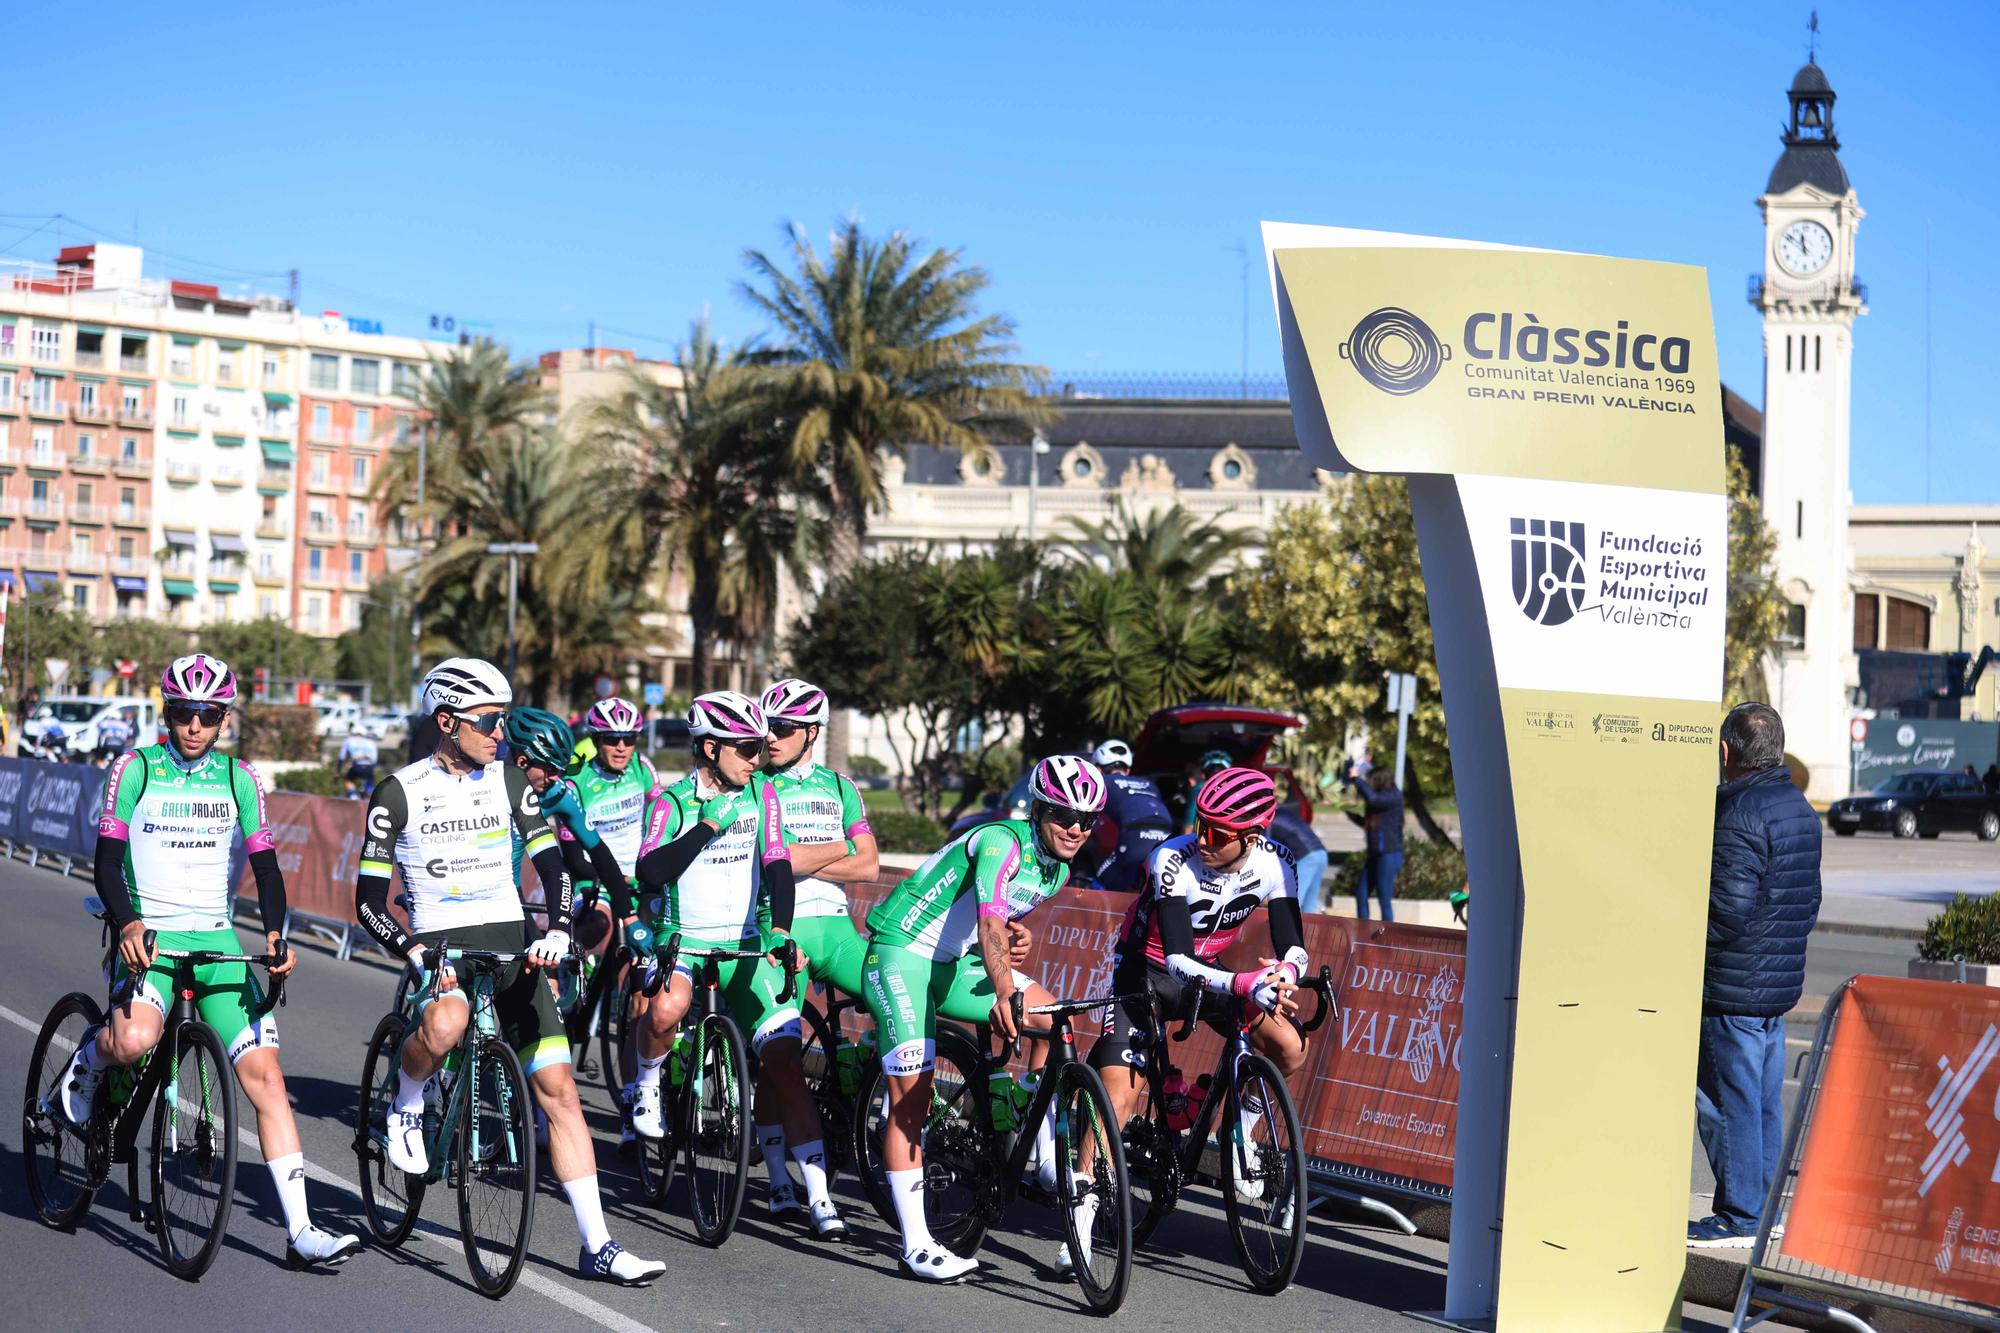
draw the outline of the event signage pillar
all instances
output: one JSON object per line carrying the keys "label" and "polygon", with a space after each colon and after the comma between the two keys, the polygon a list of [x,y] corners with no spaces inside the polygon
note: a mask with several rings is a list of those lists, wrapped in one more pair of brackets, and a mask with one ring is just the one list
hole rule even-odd
{"label": "event signage pillar", "polygon": [[1476,924],[1469,935],[1446,1322],[1500,1330],[1655,1330],[1679,1325],[1727,591],[1721,396],[1705,272],[1697,268],[1362,231],[1265,223],[1264,233],[1298,440],[1317,467],[1407,476],[1437,651]]}

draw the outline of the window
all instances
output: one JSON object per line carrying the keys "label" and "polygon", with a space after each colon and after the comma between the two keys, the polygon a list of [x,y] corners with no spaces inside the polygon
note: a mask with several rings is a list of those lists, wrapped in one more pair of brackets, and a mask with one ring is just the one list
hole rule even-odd
{"label": "window", "polygon": [[121,560],[131,560],[135,554],[135,539],[129,536],[119,537],[118,546],[118,555]]}
{"label": "window", "polygon": [[412,430],[412,419],[408,414],[398,413],[394,419],[394,443],[399,446],[406,445],[411,442]]}
{"label": "window", "polygon": [[128,416],[134,416],[142,410],[143,390],[136,386],[122,386],[121,393],[121,411]]}
{"label": "window", "polygon": [[119,459],[121,464],[127,466],[132,466],[137,464],[139,457],[139,447],[137,439],[133,437],[124,437],[121,442]]}
{"label": "window", "polygon": [[60,359],[60,326],[35,323],[31,330],[31,358],[36,362],[55,363]]}
{"label": "window", "polygon": [[323,627],[325,611],[324,597],[319,595],[308,595],[305,599],[305,629],[311,633],[319,633]]}
{"label": "window", "polygon": [[268,548],[259,550],[258,565],[258,572],[265,576],[275,576],[277,572],[276,556],[274,552]]}
{"label": "window", "polygon": [[120,488],[120,496],[119,501],[121,517],[128,518],[134,517],[137,513],[136,494],[136,487],[125,486]]}
{"label": "window", "polygon": [[416,367],[407,363],[397,362],[392,365],[392,391],[396,396],[413,399],[417,396],[419,384],[419,375]]}
{"label": "window", "polygon": [[282,363],[275,352],[267,350],[262,355],[262,383],[267,386],[275,384],[281,379]]}
{"label": "window", "polygon": [[321,440],[330,439],[332,430],[330,404],[315,404],[313,409],[312,438]]}
{"label": "window", "polygon": [[82,533],[72,533],[71,554],[73,558],[88,558],[91,553],[91,540],[88,534]]}
{"label": "window", "polygon": [[364,579],[364,555],[359,552],[350,552],[348,566],[348,576],[350,583],[361,583]]}
{"label": "window", "polygon": [[[46,465],[53,465],[55,458],[53,429],[49,427],[35,427],[31,437],[31,461]],[[37,478],[32,484],[38,496],[46,496],[46,482]]]}
{"label": "window", "polygon": [[270,618],[276,615],[275,597],[268,594],[260,594],[258,598],[258,612],[260,618]]}
{"label": "window", "polygon": [[1802,604],[1788,603],[1786,607],[1785,629],[1780,638],[1781,646],[1799,650],[1805,647],[1806,617],[1806,607]]}
{"label": "window", "polygon": [[73,609],[78,613],[88,615],[90,611],[90,587],[86,584],[74,584],[71,589]]}
{"label": "window", "polygon": [[13,405],[15,386],[15,376],[13,372],[0,372],[0,408],[11,409]]}
{"label": "window", "polygon": [[357,442],[367,442],[372,440],[374,432],[373,410],[369,408],[357,407],[354,410],[353,440]]}
{"label": "window", "polygon": [[16,340],[16,326],[11,322],[0,325],[0,357],[5,357],[9,359],[18,359],[18,350]]}
{"label": "window", "polygon": [[317,579],[323,576],[324,566],[324,552],[318,548],[313,548],[308,551],[308,576]]}
{"label": "window", "polygon": [[337,356],[326,354],[315,353],[311,355],[309,366],[309,388],[323,390],[337,390],[339,365]]}
{"label": "window", "polygon": [[93,434],[89,433],[79,432],[76,441],[75,457],[79,460],[85,460],[93,457],[95,440]]}
{"label": "window", "polygon": [[1880,597],[1870,594],[1857,594],[1854,606],[1853,643],[1855,651],[1876,649],[1880,610]]}
{"label": "window", "polygon": [[354,358],[350,364],[350,381],[351,391],[357,393],[375,394],[380,392],[380,375],[381,361],[373,359]]}
{"label": "window", "polygon": [[81,380],[78,384],[78,406],[88,411],[94,411],[98,402],[98,384]]}
{"label": "window", "polygon": [[230,384],[236,383],[237,350],[225,347],[218,348],[216,378],[219,383]]}
{"label": "window", "polygon": [[1892,596],[1886,599],[1886,634],[1883,648],[1894,651],[1926,652],[1930,647],[1930,610],[1919,603]]}
{"label": "window", "polygon": [[145,371],[147,364],[147,338],[124,333],[120,338],[120,368],[124,370]]}
{"label": "window", "polygon": [[188,377],[193,375],[193,345],[185,343],[175,342],[170,348],[168,362],[168,371],[170,375]]}
{"label": "window", "polygon": [[219,594],[212,597],[211,610],[212,623],[221,623],[227,621],[229,612],[228,599],[224,596]]}
{"label": "window", "polygon": [[361,626],[363,608],[359,598],[348,598],[345,604],[345,617],[346,625],[349,630],[359,630]]}
{"label": "window", "polygon": [[331,535],[335,529],[323,503],[315,502],[308,511],[308,532],[320,535]]}
{"label": "window", "polygon": [[368,459],[357,457],[352,460],[351,477],[352,489],[356,491],[365,491],[368,484]]}
{"label": "window", "polygon": [[186,426],[191,424],[190,400],[187,395],[178,393],[172,396],[170,404],[170,424],[177,426]]}
{"label": "window", "polygon": [[32,380],[30,403],[31,410],[47,412],[53,409],[56,380],[52,376],[36,375]]}
{"label": "window", "polygon": [[328,484],[329,464],[329,455],[321,452],[313,452],[310,457],[310,483],[315,486],[323,487]]}

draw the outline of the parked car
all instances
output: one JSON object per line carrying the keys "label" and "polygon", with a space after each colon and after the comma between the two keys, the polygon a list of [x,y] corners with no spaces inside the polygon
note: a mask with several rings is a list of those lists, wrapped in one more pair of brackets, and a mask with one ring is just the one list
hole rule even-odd
{"label": "parked car", "polygon": [[36,746],[44,728],[51,719],[60,724],[64,746],[72,755],[89,756],[98,748],[98,723],[115,713],[128,713],[134,724],[131,745],[140,746],[155,743],[159,721],[153,704],[147,697],[56,696],[44,700],[21,727],[22,753]]}
{"label": "parked car", "polygon": [[1828,809],[1828,825],[1837,836],[1851,836],[1861,829],[1888,831],[1900,838],[1936,838],[1944,831],[1968,831],[1989,842],[2000,838],[2000,801],[1986,793],[1978,777],[1947,770],[1916,770],[1895,775],[1870,792],[1835,801]]}
{"label": "parked car", "polygon": [[386,740],[392,733],[400,733],[405,725],[405,716],[398,710],[383,710],[366,714],[359,720],[358,729],[362,734],[378,741]]}
{"label": "parked car", "polygon": [[313,705],[318,714],[315,725],[317,735],[323,738],[335,737],[343,738],[360,728],[363,717],[361,705],[350,701],[326,700],[317,702]]}
{"label": "parked car", "polygon": [[[1265,764],[1272,742],[1286,730],[1303,725],[1303,718],[1290,714],[1223,703],[1199,702],[1160,709],[1151,715],[1133,742],[1135,774],[1152,779],[1177,819],[1183,817],[1187,794],[1186,775],[1205,753],[1218,749],[1227,752],[1237,765],[1264,769],[1280,779],[1289,779],[1289,768]],[[1031,767],[1004,792],[990,798],[980,810],[963,816],[951,829],[953,837],[978,825],[1006,818],[1026,818]],[[1313,811],[1302,790],[1294,795],[1302,816],[1310,821]]]}

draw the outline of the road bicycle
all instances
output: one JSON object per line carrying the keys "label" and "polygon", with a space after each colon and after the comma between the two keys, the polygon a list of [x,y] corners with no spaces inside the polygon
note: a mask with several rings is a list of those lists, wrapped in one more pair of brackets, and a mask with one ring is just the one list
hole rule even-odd
{"label": "road bicycle", "polygon": [[[232,1069],[219,1035],[198,1016],[196,967],[224,963],[252,963],[269,969],[281,965],[289,951],[282,939],[274,952],[260,955],[159,949],[153,956],[172,963],[172,1005],[159,1043],[134,1066],[106,1070],[85,1125],[73,1125],[62,1111],[62,1091],[75,1050],[104,1027],[107,1011],[84,992],[71,992],[56,1002],[43,1022],[31,1056],[23,1113],[24,1160],[30,1196],[42,1223],[61,1230],[73,1230],[108,1179],[113,1163],[126,1163],[130,1217],[156,1236],[167,1268],[182,1279],[197,1280],[210,1268],[223,1243],[233,1199],[239,1128]],[[153,1112],[147,1198],[140,1188],[136,1141],[149,1107]],[[284,980],[277,978],[249,1012],[253,1025],[284,1001]],[[117,1008],[136,990],[140,977],[129,973],[112,985],[107,1008]],[[97,897],[86,898],[85,909],[102,922],[107,945],[112,934],[109,914]],[[147,951],[154,952],[156,932],[146,931]]]}
{"label": "road bicycle", "polygon": [[830,1180],[853,1166],[855,1105],[862,1088],[880,1065],[871,1026],[858,1042],[847,1039],[841,1020],[849,1010],[866,1015],[865,1003],[860,998],[837,992],[831,986],[825,987],[826,1008],[824,1012],[808,997],[800,1001],[803,1035],[801,1062],[807,1088],[814,1101],[824,1133],[825,1165]]}
{"label": "road bicycle", "polygon": [[[1143,1245],[1172,1210],[1187,1185],[1197,1179],[1220,1108],[1218,1175],[1234,1249],[1252,1288],[1269,1295],[1281,1292],[1292,1283],[1303,1255],[1307,1220],[1306,1166],[1299,1116],[1286,1083],[1273,1061],[1250,1047],[1248,1033],[1262,1011],[1233,998],[1227,1033],[1213,1073],[1200,1076],[1189,1093],[1171,1062],[1171,1046],[1156,1010],[1144,1044],[1149,1110],[1131,1118],[1122,1135],[1134,1185],[1135,1241]],[[1311,1034],[1336,1012],[1331,968],[1325,968],[1299,985],[1319,997],[1312,1019],[1297,1025],[1302,1034]],[[1192,1033],[1209,993],[1197,988],[1192,1009],[1172,1041],[1185,1041]]]}
{"label": "road bicycle", "polygon": [[[984,1028],[976,1040],[952,1024],[938,1025],[931,1103],[922,1134],[926,1214],[933,1236],[964,1258],[976,1253],[987,1231],[1017,1198],[1025,1197],[1058,1211],[1085,1303],[1096,1313],[1109,1315],[1122,1306],[1129,1282],[1132,1248],[1130,1181],[1108,1094],[1097,1071],[1076,1056],[1072,1017],[1139,997],[1104,996],[1028,1007],[1018,991],[1012,998],[1016,1032],[1049,1042],[1049,1056],[1025,1110],[1014,1100],[1006,1070],[1018,1043],[1011,1041],[990,1057]],[[857,1168],[871,1202],[888,1226],[898,1227],[882,1155],[889,1105],[889,1076],[877,1068],[856,1108]],[[1055,1189],[1025,1180],[1039,1124],[1051,1116],[1055,1149]],[[1028,1014],[1050,1017],[1048,1028],[1025,1028]],[[1008,1100],[996,1119],[993,1086]]]}
{"label": "road bicycle", "polygon": [[415,1026],[421,1001],[435,996],[439,976],[433,975],[379,1022],[369,1042],[361,1076],[355,1141],[365,1219],[376,1241],[389,1249],[402,1245],[416,1224],[428,1186],[443,1181],[458,1192],[461,1243],[476,1288],[494,1300],[508,1294],[520,1275],[532,1228],[537,1159],[528,1082],[515,1052],[500,1034],[494,999],[494,973],[526,961],[527,953],[454,948],[442,940],[433,955],[454,964],[473,1013],[456,1048],[447,1054],[426,1091],[424,1140],[430,1170],[421,1176],[403,1173],[388,1162],[387,1121],[398,1088],[402,1043]]}
{"label": "road bicycle", "polygon": [[[694,960],[691,1004],[677,1027],[662,1075],[662,1138],[640,1138],[637,1157],[641,1187],[648,1201],[663,1205],[673,1179],[676,1157],[684,1156],[690,1218],[699,1241],[713,1248],[726,1242],[738,1223],[748,1179],[752,1138],[752,1078],[747,1042],[719,997],[719,962],[726,960],[758,960],[768,956],[760,949],[683,949],[681,934],[673,933],[648,967],[637,991],[655,1003],[681,958]],[[785,978],[779,1002],[789,1003],[797,995],[797,950],[790,940],[780,950]],[[624,1033],[636,1060],[637,1018],[628,1016]]]}

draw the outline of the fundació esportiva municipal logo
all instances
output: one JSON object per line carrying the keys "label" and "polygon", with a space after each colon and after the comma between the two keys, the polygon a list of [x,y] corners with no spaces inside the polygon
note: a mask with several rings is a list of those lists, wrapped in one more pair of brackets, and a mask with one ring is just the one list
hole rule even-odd
{"label": "fundaci\u00f3 esportiva municipal logo", "polygon": [[1396,396],[1410,395],[1426,387],[1451,355],[1450,345],[1441,342],[1424,321],[1406,309],[1390,306],[1377,309],[1362,317],[1339,348],[1339,356],[1350,361],[1363,379],[1381,391]]}
{"label": "fundaci\u00f3 esportiva municipal logo", "polygon": [[1532,620],[1547,627],[1565,623],[1581,610],[1587,589],[1584,548],[1585,536],[1583,523],[1557,520],[1514,518],[1510,520],[1512,585],[1518,607]]}

